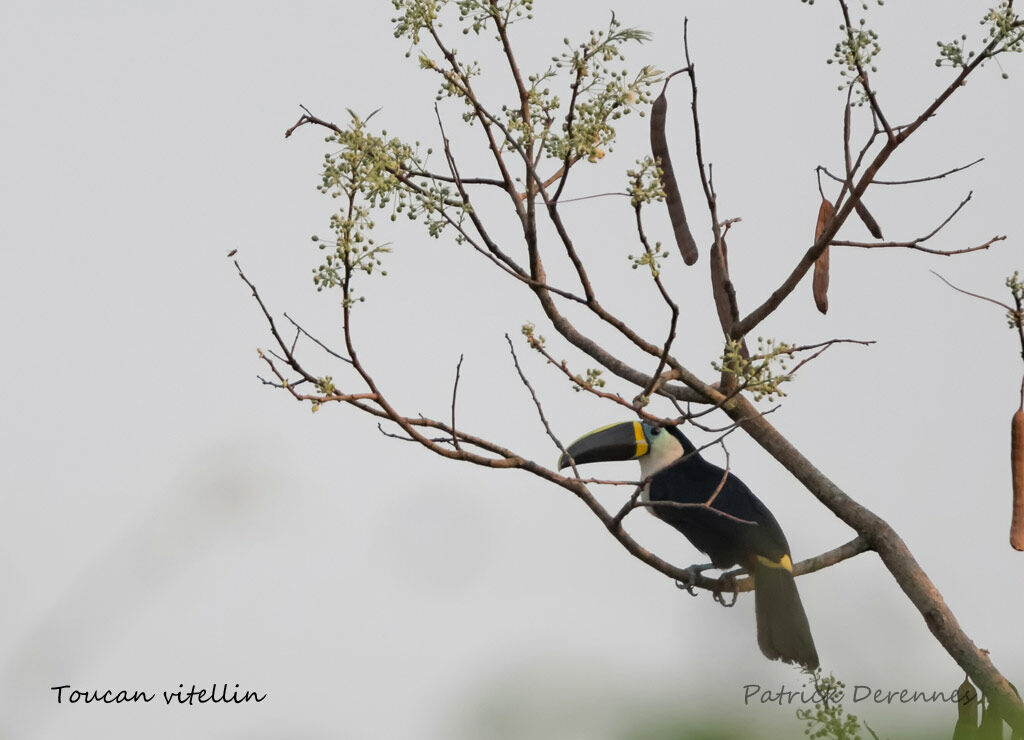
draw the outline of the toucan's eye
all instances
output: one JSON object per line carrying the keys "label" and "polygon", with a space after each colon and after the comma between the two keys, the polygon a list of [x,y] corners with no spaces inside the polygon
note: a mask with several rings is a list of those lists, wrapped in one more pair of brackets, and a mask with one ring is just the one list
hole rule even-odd
{"label": "toucan's eye", "polygon": [[650,432],[652,436],[656,436],[660,434],[662,430],[660,427],[651,427],[651,432]]}

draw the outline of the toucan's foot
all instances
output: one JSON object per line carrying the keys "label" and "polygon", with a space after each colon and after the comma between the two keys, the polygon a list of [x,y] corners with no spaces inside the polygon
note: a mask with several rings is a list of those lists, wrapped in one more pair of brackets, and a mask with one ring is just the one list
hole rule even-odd
{"label": "toucan's foot", "polygon": [[682,590],[686,590],[692,596],[698,596],[694,589],[700,575],[705,571],[715,567],[711,562],[705,564],[694,564],[685,569],[687,575],[685,580],[676,580],[676,587]]}
{"label": "toucan's foot", "polygon": [[696,581],[697,577],[704,572],[715,568],[714,563],[707,563],[703,564],[695,564],[690,566],[686,569],[692,581]]}
{"label": "toucan's foot", "polygon": [[[731,571],[722,574],[717,580],[717,584],[713,592],[713,597],[715,601],[728,608],[734,606],[738,598],[738,591],[736,583],[736,579],[737,571]],[[731,593],[731,600],[727,601],[724,594],[726,589]]]}

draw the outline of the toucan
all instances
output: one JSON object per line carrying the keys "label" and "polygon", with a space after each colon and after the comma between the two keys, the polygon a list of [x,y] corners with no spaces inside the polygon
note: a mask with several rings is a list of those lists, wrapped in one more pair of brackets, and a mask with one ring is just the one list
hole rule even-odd
{"label": "toucan", "polygon": [[794,580],[789,545],[775,517],[738,477],[705,460],[690,440],[675,426],[660,426],[649,422],[633,421],[604,426],[574,441],[559,458],[558,469],[593,462],[638,459],[643,483],[641,500],[654,515],[680,531],[696,548],[710,557],[711,564],[696,569],[742,567],[754,578],[758,645],[766,657],[815,669],[820,665],[806,616]]}

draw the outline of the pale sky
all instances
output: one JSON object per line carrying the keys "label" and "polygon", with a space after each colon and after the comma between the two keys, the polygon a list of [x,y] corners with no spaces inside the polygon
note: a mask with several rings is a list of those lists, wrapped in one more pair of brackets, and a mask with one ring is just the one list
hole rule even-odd
{"label": "pale sky", "polygon": [[[625,552],[572,496],[524,473],[483,471],[381,436],[372,420],[342,406],[316,413],[258,382],[257,348],[270,346],[266,325],[226,254],[232,248],[276,316],[286,311],[327,342],[341,346],[337,296],[314,292],[310,274],[320,255],[308,237],[324,232],[334,203],[316,192],[325,133],[309,127],[284,140],[302,105],[340,123],[353,108],[393,134],[437,147],[433,80],[391,35],[389,2],[210,3],[8,2],[0,10],[0,88],[6,117],[0,147],[5,337],[1,543],[0,737],[36,740],[76,737],[450,739],[627,738],[646,722],[709,723],[719,712],[753,735],[760,726],[802,731],[790,707],[743,705],[744,685],[797,688],[803,679],[794,668],[765,660],[756,647],[752,598],[724,611],[705,594],[694,600]],[[1024,681],[1019,575],[1024,556],[1009,549],[1009,425],[1021,383],[1020,348],[996,307],[953,293],[928,272],[933,268],[965,288],[1007,300],[1003,279],[1021,264],[1020,121],[1024,119],[1024,59],[1009,57],[982,70],[881,172],[884,179],[918,178],[986,157],[967,173],[908,188],[876,188],[866,199],[890,239],[929,233],[972,190],[975,198],[932,245],[952,250],[1008,235],[989,251],[949,259],[905,250],[833,250],[829,316],[814,310],[809,281],[757,333],[796,344],[847,338],[878,340],[874,347],[837,347],[803,369],[772,420],[822,471],[899,530],[968,633],[1010,680]],[[699,75],[706,158],[713,162],[722,217],[743,217],[730,234],[730,264],[742,309],[761,302],[810,245],[819,201],[813,167],[840,164],[842,97],[830,58],[841,18],[832,3],[596,2],[540,0],[534,22],[513,27],[524,67],[534,69],[616,11],[622,22],[654,31],[652,43],[628,49],[628,67],[680,68],[684,14]],[[354,329],[363,357],[400,409],[445,418],[460,353],[459,424],[551,466],[557,457],[512,366],[503,335],[507,332],[563,441],[628,414],[571,389],[519,340],[522,323],[536,320],[555,355],[588,366],[543,325],[539,306],[468,248],[381,217],[381,238],[394,242],[387,277],[363,279]],[[797,581],[824,667],[851,686],[949,691],[964,678],[875,556],[868,554]],[[936,42],[974,33],[989,2],[905,2],[868,11],[883,46],[875,87],[892,120],[905,123],[931,102],[953,73],[935,68]],[[626,199],[604,198],[564,206],[567,221],[608,305],[660,342],[666,323],[663,305],[625,256],[637,249]],[[776,514],[798,559],[832,548],[854,536],[760,448],[736,434],[728,440],[732,468]],[[685,269],[675,254],[665,265],[666,282],[684,311],[676,355],[709,381],[718,338],[705,261]],[[226,683],[268,695],[260,705],[59,705],[51,686],[155,692]],[[622,189],[625,170],[648,151],[646,119],[626,118],[614,153],[574,174],[566,197]],[[706,234],[693,163],[685,84],[670,90],[669,133],[683,194]],[[951,729],[955,709],[863,703],[849,707],[884,736],[922,725]],[[682,567],[704,559],[676,532],[639,511],[626,522],[643,545]],[[491,174],[473,130],[453,136],[463,170]],[[482,83],[491,101],[512,101],[505,70],[487,65]],[[312,368],[362,391],[346,370],[305,344]],[[653,239],[671,240],[666,214],[655,208],[645,217]],[[505,213],[498,230],[516,255],[523,250]],[[457,32],[450,37],[466,54],[490,48]],[[440,107],[450,134],[458,131],[460,109]],[[603,469],[630,480],[635,465]],[[636,390],[610,379],[608,389],[632,396]],[[852,220],[846,238],[868,238]]]}

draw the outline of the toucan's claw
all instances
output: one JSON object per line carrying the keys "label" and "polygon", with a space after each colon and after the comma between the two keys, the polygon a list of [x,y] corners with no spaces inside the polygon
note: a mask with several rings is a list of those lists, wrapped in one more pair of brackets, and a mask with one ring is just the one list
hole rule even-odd
{"label": "toucan's claw", "polygon": [[676,580],[675,583],[676,587],[681,590],[684,590],[692,596],[695,597],[698,595],[692,582],[685,582],[680,580]]}
{"label": "toucan's claw", "polygon": [[[738,598],[738,591],[734,572],[728,572],[723,574],[718,578],[716,586],[713,592],[713,597],[716,602],[727,608],[734,606]],[[723,591],[726,587],[730,590],[732,597],[730,601],[726,601]]]}
{"label": "toucan's claw", "polygon": [[697,596],[695,589],[696,584],[701,573],[715,567],[712,563],[698,565],[694,564],[685,569],[687,576],[685,580],[675,580],[676,587],[682,590],[686,590],[691,596]]}

